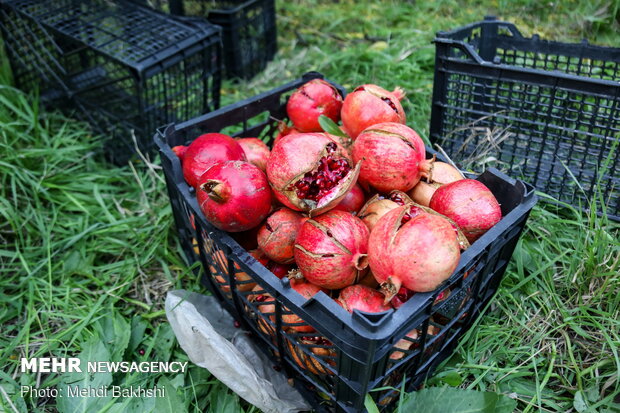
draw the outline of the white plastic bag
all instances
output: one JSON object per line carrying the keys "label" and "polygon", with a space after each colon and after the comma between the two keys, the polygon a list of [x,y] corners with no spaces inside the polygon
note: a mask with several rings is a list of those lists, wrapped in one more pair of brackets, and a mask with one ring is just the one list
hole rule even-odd
{"label": "white plastic bag", "polygon": [[234,318],[220,306],[216,298],[180,290],[168,292],[164,310],[179,343],[192,362],[206,369],[241,397],[265,412],[282,413],[291,413],[311,409],[297,390],[290,386],[285,375],[273,369],[273,362],[259,350],[242,329],[234,328]]}

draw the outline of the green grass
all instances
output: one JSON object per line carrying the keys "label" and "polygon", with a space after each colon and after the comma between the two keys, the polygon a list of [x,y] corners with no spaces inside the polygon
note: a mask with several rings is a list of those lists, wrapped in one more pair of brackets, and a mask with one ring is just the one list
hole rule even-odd
{"label": "green grass", "polygon": [[[110,166],[98,154],[100,143],[83,124],[39,108],[36,97],[12,89],[4,69],[0,89],[0,383],[0,405],[7,411],[55,411],[54,400],[43,397],[19,397],[19,386],[37,384],[41,387],[59,385],[59,375],[20,374],[18,364],[19,357],[73,356],[84,350],[95,351],[94,338],[104,337],[105,347],[97,350],[116,360],[186,361],[186,356],[175,342],[163,312],[163,299],[170,288],[203,289],[184,263],[176,240],[163,177],[157,162],[137,162],[124,167]],[[543,199],[535,208],[497,294],[487,312],[428,383],[504,393],[517,400],[517,411],[620,412],[620,227],[594,214],[586,216],[573,209],[561,209]],[[618,5],[612,2],[586,2],[486,1],[481,6],[454,0],[431,2],[310,1],[278,2],[279,54],[266,70],[249,82],[224,82],[223,103],[230,103],[271,88],[310,70],[317,70],[348,88],[371,82],[390,88],[401,86],[409,93],[405,105],[409,124],[427,136],[434,60],[433,36],[436,31],[456,27],[492,13],[517,24],[524,33],[573,42],[585,36],[593,42],[618,46]],[[115,383],[172,386],[176,411],[255,411],[202,369],[192,366],[185,375],[150,374],[116,375],[110,378]],[[112,411],[166,411],[135,400],[110,400],[98,407]]]}

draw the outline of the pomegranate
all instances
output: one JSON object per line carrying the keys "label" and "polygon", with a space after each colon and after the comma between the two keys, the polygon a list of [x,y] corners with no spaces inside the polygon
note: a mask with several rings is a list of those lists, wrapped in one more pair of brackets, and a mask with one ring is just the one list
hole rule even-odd
{"label": "pomegranate", "polygon": [[275,137],[273,143],[274,146],[280,139],[289,134],[297,133],[301,133],[301,132],[294,128],[287,125],[286,122],[282,121],[278,121],[278,127],[277,125],[278,132]]}
{"label": "pomegranate", "polygon": [[360,219],[347,212],[333,210],[307,221],[302,226],[297,237],[295,247],[295,260],[304,278],[311,282],[328,289],[339,289],[355,283],[362,275],[367,266],[367,251],[369,231]]}
{"label": "pomegranate", "polygon": [[246,231],[232,233],[228,234],[243,248],[248,251],[258,248],[257,235],[260,228],[259,225],[255,227]]}
{"label": "pomegranate", "polygon": [[428,207],[430,203],[430,199],[438,187],[459,180],[464,179],[459,170],[447,163],[437,161],[432,164],[427,180],[423,179],[418,182],[409,193],[410,196],[413,201],[424,206]]}
{"label": "pomegranate", "polygon": [[267,161],[269,157],[270,153],[269,147],[261,140],[257,138],[240,138],[236,140],[241,146],[249,162],[255,165],[265,173]]}
{"label": "pomegranate", "polygon": [[376,85],[370,84],[366,84],[356,88],[353,92],[347,95],[343,103],[341,113],[343,128],[351,138],[355,140],[362,131],[376,124],[386,122],[396,122],[405,125],[406,117],[400,102],[405,95],[404,91],[397,87],[392,93]]}
{"label": "pomegranate", "polygon": [[[398,341],[394,346],[395,350],[390,354],[390,359],[395,361],[402,359],[406,355],[405,351],[413,350],[419,347],[420,334],[420,330],[416,329],[413,329],[403,338]],[[441,330],[437,327],[429,324],[427,330],[427,335],[430,336],[427,340],[431,337],[436,336]]]}
{"label": "pomegranate", "polygon": [[219,133],[208,133],[200,136],[193,141],[187,148],[183,157],[182,165],[184,178],[189,185],[196,188],[199,180],[203,173],[212,166],[217,163],[232,160],[244,161],[247,159],[242,147],[232,137]]}
{"label": "pomegranate", "polygon": [[426,212],[422,209],[413,205],[407,205],[393,209],[380,219],[371,232],[368,251],[369,265],[388,301],[394,297],[402,286],[416,292],[428,292],[435,289],[452,274],[458,264],[460,256],[460,248],[455,230],[446,219]]}
{"label": "pomegranate", "polygon": [[278,263],[285,264],[291,264],[294,260],[294,250],[295,240],[304,218],[300,213],[291,210],[287,208],[282,208],[271,214],[260,228],[257,237],[259,246],[266,255],[272,260]]}
{"label": "pomegranate", "polygon": [[332,208],[339,203],[356,182],[359,171],[359,163],[354,169],[352,161],[347,151],[333,140],[330,135],[323,133],[304,133],[302,134],[290,134],[281,139],[273,148],[267,165],[267,175],[276,197],[280,202],[291,209],[307,212],[312,216],[319,214]]}
{"label": "pomegranate", "polygon": [[368,271],[358,282],[358,284],[364,285],[373,289],[375,289],[379,287],[379,285],[371,271]]}
{"label": "pomegranate", "polygon": [[225,231],[234,232],[246,231],[260,224],[270,211],[272,195],[265,174],[257,167],[247,162],[239,161],[229,161],[215,164],[201,176],[197,193],[198,204],[207,219],[216,227]]}
{"label": "pomegranate", "polygon": [[274,261],[269,260],[267,264],[265,265],[267,269],[273,273],[277,278],[281,279],[287,276],[290,271],[292,270],[292,266],[290,265],[280,264]]}
{"label": "pomegranate", "polygon": [[171,148],[172,150],[182,162],[188,147],[183,145],[179,145]]}
{"label": "pomegranate", "polygon": [[[312,333],[316,330],[306,323],[297,315],[291,312],[285,307],[283,307],[283,313],[281,317],[283,325],[283,329],[288,332]],[[319,287],[303,279],[290,279],[290,286],[299,294],[306,299],[310,298],[320,291],[328,293],[325,289]],[[252,296],[252,300],[256,302],[260,302],[259,311],[263,314],[268,316],[273,323],[275,323],[275,302],[270,294],[264,292],[261,294]]]}
{"label": "pomegranate", "polygon": [[336,210],[340,210],[356,214],[365,203],[365,194],[361,187],[356,183],[348,193],[345,196],[333,209]]}
{"label": "pomegranate", "polygon": [[392,191],[386,196],[378,194],[369,199],[359,212],[358,215],[369,229],[371,231],[380,218],[388,212],[393,209],[403,205],[412,203],[411,199],[402,191]]}
{"label": "pomegranate", "polygon": [[386,311],[392,309],[392,306],[385,302],[385,296],[380,292],[366,286],[358,284],[347,287],[341,290],[339,296],[336,300],[338,304],[342,306],[346,310],[351,313],[355,310],[372,313],[376,313]]}
{"label": "pomegranate", "polygon": [[[401,287],[396,295],[392,298],[391,303],[394,308],[398,309],[416,293],[410,290],[405,287]],[[440,302],[445,300],[450,294],[450,289],[447,288],[438,294],[437,298],[435,299],[434,304],[440,303]]]}
{"label": "pomegranate", "polygon": [[275,299],[259,285],[257,285],[251,290],[253,294],[249,294],[247,298],[250,303],[255,303],[257,311],[253,311],[248,307],[246,305],[246,310],[256,318],[258,326],[262,332],[275,339]]}
{"label": "pomegranate", "polygon": [[435,192],[430,201],[430,208],[452,219],[464,233],[471,244],[489,229],[502,219],[502,214],[500,205],[491,191],[482,182],[472,179],[464,179],[442,186]]}
{"label": "pomegranate", "polygon": [[313,79],[300,87],[291,95],[287,103],[287,113],[293,124],[296,129],[301,132],[321,132],[322,128],[318,121],[319,115],[324,115],[336,122],[340,121],[340,112],[343,100],[337,89],[327,82],[321,79]]}
{"label": "pomegranate", "polygon": [[[286,343],[292,358],[299,367],[316,375],[333,375],[333,370],[326,366],[336,367],[335,359],[336,353],[331,342],[322,336],[312,335],[308,335],[296,339],[296,343],[287,338]],[[306,349],[306,351],[302,350],[302,347]]]}
{"label": "pomegranate", "polygon": [[[222,290],[226,293],[230,292],[230,284],[228,280],[229,275],[228,270],[228,262],[225,253],[221,250],[212,250],[210,255],[215,262],[215,265],[211,265],[209,266],[211,273]],[[246,272],[242,271],[238,264],[234,263],[236,287],[237,290],[242,292],[251,290],[257,285],[253,280]],[[268,258],[259,249],[248,251],[257,261],[264,265],[268,264]],[[223,272],[224,276],[221,275]]]}
{"label": "pomegranate", "polygon": [[387,192],[391,190],[407,191],[420,181],[421,177],[428,176],[433,160],[426,160],[424,143],[417,133],[406,125],[392,122],[387,122],[374,125],[364,131],[358,136],[353,145],[352,154],[355,163],[361,163],[359,180],[362,186],[371,186],[380,192]]}

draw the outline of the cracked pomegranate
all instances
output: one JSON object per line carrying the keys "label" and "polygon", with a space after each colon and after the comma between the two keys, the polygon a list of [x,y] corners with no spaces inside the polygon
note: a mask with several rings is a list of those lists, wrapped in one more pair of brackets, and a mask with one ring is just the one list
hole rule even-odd
{"label": "cracked pomegranate", "polygon": [[237,161],[227,161],[212,166],[200,177],[197,193],[197,198],[199,206],[209,222],[219,229],[231,232],[246,231],[260,224],[270,211],[272,198],[271,191],[265,175],[258,167],[247,162]]}
{"label": "cracked pomegranate", "polygon": [[407,191],[417,184],[423,176],[428,176],[433,160],[426,160],[424,143],[414,130],[402,124],[391,122],[387,122],[374,125],[362,132],[353,143],[352,155],[355,162],[361,163],[359,182],[363,187],[370,186],[381,192],[387,192],[391,190]]}
{"label": "cracked pomegranate", "polygon": [[304,216],[287,208],[283,208],[276,211],[269,216],[264,224],[260,227],[257,238],[259,247],[271,259],[276,262],[283,264],[291,264],[294,260],[294,247],[297,234],[303,222]]}
{"label": "cracked pomegranate", "polygon": [[437,189],[443,185],[463,179],[464,179],[459,170],[447,163],[437,161],[432,164],[427,179],[423,179],[414,186],[409,193],[409,195],[413,201],[424,206],[428,207],[432,196]]}
{"label": "cracked pomegranate", "polygon": [[308,212],[311,216],[319,214],[333,208],[341,201],[356,182],[360,165],[354,167],[347,150],[334,141],[330,135],[323,133],[299,133],[288,135],[279,140],[272,150],[267,166],[267,175],[276,197],[282,204],[294,210]]}
{"label": "cracked pomegranate", "polygon": [[366,286],[358,284],[347,287],[341,290],[338,298],[336,299],[337,303],[347,311],[351,313],[355,310],[372,313],[377,313],[393,309],[389,302],[386,303],[385,296],[380,292]]}
{"label": "cracked pomegranate", "polygon": [[373,125],[384,122],[396,122],[402,124],[406,122],[406,117],[400,101],[405,95],[402,89],[396,88],[392,93],[376,85],[370,84],[365,84],[357,88],[346,97],[343,103],[341,113],[343,128],[351,138],[355,140],[362,131]]}
{"label": "cracked pomegranate", "polygon": [[383,195],[377,194],[367,201],[358,214],[358,217],[363,221],[370,231],[372,230],[381,217],[391,210],[400,206],[412,203],[411,199],[402,191],[392,191],[387,195]]}
{"label": "cracked pomegranate", "polygon": [[363,274],[367,266],[368,229],[360,219],[347,212],[333,210],[309,220],[302,225],[297,237],[295,247],[295,260],[304,278],[313,283],[328,289],[339,289],[355,283]]}
{"label": "cracked pomegranate", "polygon": [[391,300],[398,292],[402,285],[415,292],[431,292],[450,276],[458,264],[460,256],[460,247],[457,239],[457,235],[452,226],[446,219],[426,212],[422,209],[411,205],[406,205],[394,209],[382,217],[377,223],[370,235],[368,252],[369,264],[374,275],[381,286],[387,300]]}
{"label": "cracked pomegranate", "polygon": [[349,192],[345,196],[333,209],[352,213],[356,214],[365,203],[365,194],[362,188],[356,183]]}
{"label": "cracked pomegranate", "polygon": [[324,115],[331,119],[337,123],[340,119],[340,112],[343,100],[337,89],[327,82],[321,79],[313,79],[300,87],[291,95],[287,103],[287,113],[295,128],[301,132],[321,132],[322,128],[318,121],[319,115]]}

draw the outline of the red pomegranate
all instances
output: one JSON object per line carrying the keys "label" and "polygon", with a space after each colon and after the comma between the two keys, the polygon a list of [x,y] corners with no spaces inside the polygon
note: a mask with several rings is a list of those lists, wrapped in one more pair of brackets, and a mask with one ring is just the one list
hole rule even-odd
{"label": "red pomegranate", "polygon": [[437,161],[432,163],[428,178],[420,180],[409,193],[409,195],[413,201],[424,206],[428,207],[430,203],[430,200],[436,189],[443,185],[463,179],[464,179],[459,170],[447,163]]}
{"label": "red pomegranate", "polygon": [[392,93],[376,85],[370,84],[365,84],[357,88],[351,93],[347,95],[343,103],[341,113],[343,128],[354,141],[362,131],[376,124],[386,122],[396,122],[405,125],[406,117],[400,102],[405,95],[402,89],[396,88]]}
{"label": "red pomegranate", "polygon": [[403,205],[412,203],[411,199],[403,191],[392,191],[387,195],[377,194],[368,200],[358,213],[358,217],[362,220],[367,227],[371,231],[382,216],[393,209]]}
{"label": "red pomegranate", "polygon": [[392,306],[386,303],[385,296],[380,292],[366,286],[358,284],[347,287],[341,290],[339,296],[336,300],[338,304],[342,306],[346,310],[351,313],[355,310],[372,313],[376,313],[386,311],[392,309]]}
{"label": "red pomegranate", "polygon": [[196,188],[200,178],[205,171],[218,162],[233,161],[244,161],[247,159],[242,147],[232,137],[219,133],[209,133],[200,136],[193,141],[187,148],[183,157],[183,161],[182,165],[184,178],[189,185]]}
{"label": "red pomegranate", "polygon": [[365,202],[365,194],[362,188],[356,183],[348,193],[345,196],[333,209],[353,213],[357,213],[361,209]]}
{"label": "red pomegranate", "polygon": [[[224,252],[218,249],[214,249],[210,254],[211,258],[215,264],[209,266],[211,273],[222,290],[227,293],[230,292],[230,285],[228,279],[228,261]],[[253,279],[245,272],[241,270],[240,266],[236,263],[234,263],[234,269],[236,285],[236,289],[243,292],[252,290],[256,285]],[[268,264],[268,258],[259,249],[248,251],[257,261],[264,265]],[[218,273],[218,269],[225,275],[223,276]]]}
{"label": "red pomegranate", "polygon": [[212,166],[200,178],[197,193],[197,199],[200,207],[206,218],[216,227],[225,231],[234,232],[246,231],[260,224],[270,211],[272,197],[268,182],[264,173],[254,165],[241,161],[227,161]]}
{"label": "red pomegranate", "polygon": [[452,219],[464,233],[471,244],[480,237],[489,229],[501,220],[502,216],[500,205],[491,191],[482,182],[472,179],[463,179],[440,187],[433,195],[430,201],[430,208]]}
{"label": "red pomegranate", "polygon": [[333,210],[307,221],[302,226],[297,237],[295,247],[295,260],[305,279],[319,286],[330,289],[339,289],[355,283],[362,275],[367,266],[367,252],[368,230],[361,220],[348,212]]}
{"label": "red pomegranate", "polygon": [[407,191],[420,181],[422,176],[428,176],[433,160],[426,160],[424,143],[414,130],[402,124],[390,122],[373,125],[358,136],[353,145],[352,152],[354,162],[361,163],[359,182],[364,186],[370,185],[380,192],[387,192],[391,190]]}
{"label": "red pomegranate", "polygon": [[269,216],[264,224],[259,229],[257,238],[259,247],[269,258],[278,263],[285,264],[291,264],[294,260],[294,247],[297,234],[303,222],[303,216],[299,213],[286,208],[283,208],[276,211]]}
{"label": "red pomegranate", "polygon": [[186,151],[188,147],[183,145],[179,145],[171,148],[172,150],[182,162]]}
{"label": "red pomegranate", "polygon": [[271,272],[278,278],[281,279],[287,276],[290,271],[291,271],[293,267],[291,265],[281,264],[271,260],[269,260],[265,266]]}
{"label": "red pomegranate", "polygon": [[267,161],[269,157],[270,153],[269,147],[261,140],[257,138],[253,138],[238,138],[237,141],[241,146],[249,162],[255,165],[265,173]]}
{"label": "red pomegranate", "polygon": [[353,167],[353,163],[347,151],[333,140],[330,135],[323,133],[290,134],[279,140],[272,150],[267,166],[267,175],[276,197],[282,204],[294,210],[308,212],[311,216],[319,214],[332,208],[339,203],[356,182],[360,166]]}
{"label": "red pomegranate", "polygon": [[460,256],[460,248],[455,230],[447,220],[437,215],[424,212],[421,208],[411,205],[405,205],[389,212],[380,219],[371,233],[369,240],[368,258],[371,269],[386,296],[386,300],[391,300],[403,286],[415,292],[427,292],[435,289],[452,274],[458,264]]}
{"label": "red pomegranate", "polygon": [[274,138],[273,145],[271,146],[273,146],[282,138],[287,135],[295,133],[302,133],[293,127],[287,125],[286,122],[282,121],[278,121],[278,125],[277,128],[278,132]]}
{"label": "red pomegranate", "polygon": [[327,82],[321,79],[313,79],[300,87],[291,95],[287,103],[287,113],[293,124],[296,129],[301,132],[321,132],[322,128],[318,121],[319,115],[324,115],[336,122],[340,121],[340,112],[343,100],[337,89]]}

